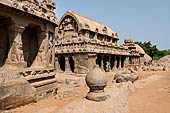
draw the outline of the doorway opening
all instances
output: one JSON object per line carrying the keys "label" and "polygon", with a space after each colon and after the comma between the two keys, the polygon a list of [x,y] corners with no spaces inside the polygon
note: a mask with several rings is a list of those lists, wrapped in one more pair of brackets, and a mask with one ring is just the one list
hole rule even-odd
{"label": "doorway opening", "polygon": [[33,63],[37,55],[39,47],[38,46],[38,28],[40,27],[32,24],[29,24],[29,26],[25,27],[25,29],[22,35],[23,51],[24,57],[24,61],[28,62],[27,63],[27,67],[31,67],[31,66]]}
{"label": "doorway opening", "polygon": [[9,41],[9,27],[12,23],[13,25],[13,22],[10,18],[3,16],[0,15],[0,36],[1,34],[0,39],[0,67],[3,67],[8,57],[8,53],[10,48],[10,43],[11,41],[11,46],[13,41],[14,40]]}
{"label": "doorway opening", "polygon": [[59,59],[60,69],[65,72],[65,58],[66,57],[63,56],[59,57]]}

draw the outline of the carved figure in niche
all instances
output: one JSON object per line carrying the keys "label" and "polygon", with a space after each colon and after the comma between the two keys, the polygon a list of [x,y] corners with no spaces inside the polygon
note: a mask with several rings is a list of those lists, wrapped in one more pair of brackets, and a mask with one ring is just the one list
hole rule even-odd
{"label": "carved figure in niche", "polygon": [[24,62],[23,50],[23,46],[21,36],[20,34],[24,31],[24,28],[20,26],[21,27],[17,26],[13,25],[15,26],[10,26],[8,30],[9,30],[9,49],[10,47],[8,58],[8,62],[22,62],[22,61]]}
{"label": "carved figure in niche", "polygon": [[52,64],[53,52],[54,47],[53,46],[53,40],[51,36],[50,37],[48,41],[48,64]]}
{"label": "carved figure in niche", "polygon": [[66,18],[64,21],[63,25],[64,29],[64,31],[74,31],[74,28],[72,24],[73,24],[73,19],[71,18]]}
{"label": "carved figure in niche", "polygon": [[37,59],[39,62],[44,61],[46,60],[45,55],[45,50],[44,52],[45,48],[43,44],[42,46],[40,46],[38,54],[38,59]]}
{"label": "carved figure in niche", "polygon": [[64,20],[60,29],[64,30],[65,32],[70,31],[72,32],[77,31],[78,28],[77,25],[76,21],[71,17],[66,17],[68,18],[64,18],[66,19]]}
{"label": "carved figure in niche", "polygon": [[46,47],[45,46],[47,45],[45,39],[44,39],[41,37],[40,39],[39,37],[38,46],[39,47],[37,61],[39,62],[46,61],[46,58],[45,55],[46,57],[45,53],[45,49]]}
{"label": "carved figure in niche", "polygon": [[21,40],[19,41],[14,41],[15,45],[15,53],[13,53],[13,56],[15,54],[16,60],[20,62],[24,61],[23,53],[23,49],[22,42]]}

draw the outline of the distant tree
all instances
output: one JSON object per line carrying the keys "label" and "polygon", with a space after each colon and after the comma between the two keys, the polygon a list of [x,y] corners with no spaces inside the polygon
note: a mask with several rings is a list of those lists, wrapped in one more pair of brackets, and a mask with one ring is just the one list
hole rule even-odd
{"label": "distant tree", "polygon": [[135,42],[135,44],[138,44],[149,56],[153,58],[154,57],[160,58],[166,56],[166,55],[170,55],[170,49],[168,50],[159,50],[156,45],[152,45],[151,42],[152,41],[147,41],[149,42]]}
{"label": "distant tree", "polygon": [[170,49],[168,50],[163,50],[164,56],[169,55],[170,55]]}
{"label": "distant tree", "polygon": [[153,56],[157,56],[158,54],[162,55],[161,52],[160,53],[156,45],[152,45],[150,40],[149,42],[148,42],[143,42],[145,43],[141,42],[135,42],[135,44],[138,44],[142,49],[143,47],[143,49],[149,56],[153,58]]}

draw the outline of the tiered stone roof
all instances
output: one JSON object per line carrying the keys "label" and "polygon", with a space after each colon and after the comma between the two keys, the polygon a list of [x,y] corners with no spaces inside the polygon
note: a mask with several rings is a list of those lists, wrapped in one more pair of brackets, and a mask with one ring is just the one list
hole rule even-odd
{"label": "tiered stone roof", "polygon": [[78,31],[81,31],[83,29],[88,30],[94,32],[96,32],[100,34],[110,36],[108,37],[113,37],[117,39],[119,39],[116,32],[115,33],[112,29],[105,25],[95,21],[84,16],[78,14],[72,11],[67,11],[61,19],[59,23],[62,23],[63,19],[67,16],[69,15],[75,19],[78,24]]}

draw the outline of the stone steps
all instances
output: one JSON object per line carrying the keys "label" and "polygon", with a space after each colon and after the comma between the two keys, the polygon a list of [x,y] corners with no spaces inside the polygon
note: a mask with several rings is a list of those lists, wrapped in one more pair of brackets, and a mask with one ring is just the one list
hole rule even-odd
{"label": "stone steps", "polygon": [[51,77],[55,76],[55,75],[54,71],[53,73],[45,74],[43,74],[35,76],[29,76],[25,77],[27,81],[36,80],[37,79]]}
{"label": "stone steps", "polygon": [[32,75],[26,76],[25,78],[36,90],[36,95],[42,95],[50,93],[53,93],[57,88],[57,81],[55,77],[56,72],[55,74],[55,72],[50,72],[52,73],[47,73]]}
{"label": "stone steps", "polygon": [[36,88],[47,85],[51,84],[57,81],[56,80],[54,77],[54,79],[46,80],[41,81],[30,84]]}

